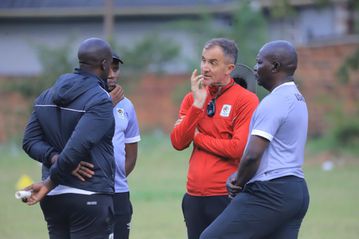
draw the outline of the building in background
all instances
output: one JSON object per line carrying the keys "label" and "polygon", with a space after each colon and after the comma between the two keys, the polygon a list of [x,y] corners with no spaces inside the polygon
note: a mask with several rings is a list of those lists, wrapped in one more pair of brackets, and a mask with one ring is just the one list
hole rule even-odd
{"label": "building in background", "polygon": [[[132,92],[126,87],[126,94],[130,95],[136,107],[142,132],[157,129],[168,133],[177,117],[179,103],[188,87],[188,75],[192,70],[184,59],[192,59],[198,63],[198,54],[194,37],[183,28],[177,27],[174,23],[184,20],[202,24],[201,19],[204,15],[210,15],[215,28],[231,28],[234,19],[233,11],[243,0],[68,0],[55,1],[51,0],[0,0],[0,51],[3,55],[0,59],[0,83],[10,82],[14,79],[44,89],[35,80],[43,71],[39,56],[39,46],[47,46],[57,48],[71,41],[69,59],[75,59],[77,45],[87,37],[111,37],[117,45],[128,47],[134,46],[149,34],[155,33],[162,39],[176,43],[180,48],[180,53],[171,66],[165,69],[167,74],[145,74],[138,78]],[[351,5],[357,0],[286,0],[291,4],[283,7],[275,5],[284,2],[275,0],[250,0],[252,9],[261,12],[267,23],[267,39],[285,39],[294,43],[298,49],[299,63],[296,78],[307,100],[310,114],[309,135],[315,137],[328,136],[328,130],[333,129],[332,123],[327,118],[335,108],[343,109],[344,115],[354,115],[359,101],[359,73],[351,72],[352,79],[346,86],[338,82],[337,71],[347,58],[359,49],[359,36],[354,34],[358,27],[355,23],[359,20],[358,11]],[[25,125],[30,106],[19,92],[27,89],[14,83],[15,91],[7,92],[0,87],[0,144],[16,137]],[[123,73],[133,64],[127,61]],[[319,1],[328,3],[322,5],[315,4]],[[147,53],[146,58],[153,59],[152,55]],[[58,76],[49,77],[50,82]],[[242,47],[239,55],[244,55]],[[142,62],[136,68],[142,68]],[[277,14],[275,10],[283,11]],[[134,61],[138,58],[135,54]]]}
{"label": "building in background", "polygon": [[[100,37],[110,36],[118,43],[123,46],[130,46],[144,37],[144,35],[155,31],[179,44],[181,48],[181,56],[194,57],[193,41],[185,30],[166,27],[171,22],[184,19],[191,19],[195,21],[202,13],[208,13],[214,16],[213,21],[220,27],[230,27],[232,9],[242,1],[238,0],[97,0],[64,0],[60,1],[44,0],[31,1],[27,0],[1,0],[0,5],[0,51],[3,57],[0,58],[0,76],[35,76],[41,73],[42,68],[37,55],[36,46],[40,45],[55,46],[64,43],[70,39],[74,39],[74,45],[91,36]],[[266,0],[252,0],[251,6],[262,11],[268,22],[268,33],[269,39],[287,39],[300,46],[316,43],[323,43],[333,41],[353,41],[350,36],[353,32],[352,13],[350,8],[345,0],[337,0],[327,5],[321,6],[314,4],[315,0],[291,0],[292,8],[296,11],[289,17],[274,17],[269,10],[276,1]],[[179,60],[174,67],[168,69],[171,73],[187,72],[186,65]]]}

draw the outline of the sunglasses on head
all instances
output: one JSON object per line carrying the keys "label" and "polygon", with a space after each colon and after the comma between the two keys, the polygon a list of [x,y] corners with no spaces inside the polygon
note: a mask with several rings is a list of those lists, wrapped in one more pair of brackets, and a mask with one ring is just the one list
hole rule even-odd
{"label": "sunglasses on head", "polygon": [[214,98],[212,99],[210,99],[212,100],[208,103],[206,111],[207,111],[207,116],[212,117],[215,115],[215,109],[216,111],[215,104],[216,99]]}

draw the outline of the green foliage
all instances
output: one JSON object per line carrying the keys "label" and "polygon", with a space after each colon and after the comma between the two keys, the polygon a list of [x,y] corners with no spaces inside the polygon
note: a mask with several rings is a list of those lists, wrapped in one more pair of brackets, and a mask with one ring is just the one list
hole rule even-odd
{"label": "green foliage", "polygon": [[[331,111],[327,113],[327,121],[329,126],[327,131],[324,136],[321,143],[323,151],[329,151],[338,155],[345,153],[356,155],[359,153],[359,107],[357,98],[351,98],[353,95],[345,93],[341,95],[338,95],[334,98],[330,98],[326,97],[322,99],[332,106]],[[345,109],[347,107],[342,107],[349,101],[353,101],[357,105],[356,109],[350,111]],[[346,89],[346,93],[351,86],[349,84],[344,86],[347,90]],[[339,79],[337,84],[343,84]]]}
{"label": "green foliage", "polygon": [[214,16],[213,16],[205,11],[200,15],[199,19],[185,20],[180,20],[173,23],[170,23],[168,27],[183,30],[189,34],[193,43],[193,47],[194,51],[191,57],[185,57],[185,61],[190,72],[192,72],[193,69],[198,68],[201,57],[201,53],[204,45],[208,40],[213,38],[224,37],[225,33],[223,26],[220,27],[214,23]]}
{"label": "green foliage", "polygon": [[[236,7],[233,7],[232,11],[227,19],[228,23],[227,25],[216,22],[214,16],[207,13],[202,14],[199,19],[179,21],[169,26],[188,31],[194,41],[194,57],[185,59],[188,63],[188,67],[191,72],[194,68],[198,69],[201,57],[201,53],[204,45],[209,39],[221,37],[232,39],[237,43],[239,50],[238,62],[245,64],[251,67],[255,64],[255,60],[259,49],[267,40],[267,26],[266,21],[261,12],[255,10],[250,7],[250,1],[237,1]],[[181,94],[180,90],[187,90],[189,88],[184,87],[177,89],[174,98],[178,98],[177,95],[184,95],[185,91]],[[267,92],[262,87],[258,87],[261,99]]]}
{"label": "green foliage", "polygon": [[72,72],[75,64],[74,60],[69,58],[72,52],[71,44],[72,40],[67,40],[64,44],[54,47],[43,45],[33,45],[37,50],[37,54],[43,70],[41,74],[37,77],[29,78],[25,79],[15,80],[10,83],[7,83],[5,87],[8,91],[15,91],[20,92],[23,96],[27,97],[32,98],[40,94],[44,90],[50,87],[56,80],[60,75],[65,73]]}
{"label": "green foliage", "polygon": [[347,84],[348,83],[350,79],[349,74],[351,70],[358,70],[359,68],[359,46],[356,51],[345,60],[340,67],[337,73],[337,75],[341,83]]}
{"label": "green foliage", "polygon": [[229,29],[227,29],[226,36],[231,39],[235,40],[239,48],[239,56],[238,61],[252,67],[255,63],[256,56],[260,48],[267,40],[267,27],[266,22],[261,12],[251,9],[249,2],[246,1],[241,4],[239,4],[237,9],[234,9],[232,23]]}
{"label": "green foliage", "polygon": [[43,68],[43,72],[37,80],[37,85],[34,89],[35,96],[45,89],[51,86],[61,74],[72,72],[76,64],[76,59],[69,58],[74,55],[72,51],[72,40],[67,40],[64,44],[54,47],[38,45],[38,54],[41,64]]}
{"label": "green foliage", "polygon": [[[250,1],[237,1],[236,7],[233,7],[228,20],[229,24],[224,26],[223,23],[220,25],[214,21],[214,16],[207,14],[202,15],[199,20],[193,21],[180,21],[176,26],[185,30],[187,30],[195,41],[196,64],[191,63],[192,66],[197,65],[200,61],[201,52],[205,43],[212,38],[222,37],[232,39],[236,42],[239,48],[239,57],[238,61],[247,65],[252,66],[254,65],[256,55],[261,46],[267,41],[266,22],[261,12],[255,10],[250,7]],[[189,68],[193,69],[194,67]]]}
{"label": "green foliage", "polygon": [[356,120],[345,120],[347,121],[342,121],[342,123],[336,127],[335,127],[333,131],[333,135],[337,142],[339,147],[342,148],[359,148],[359,122]]}
{"label": "green foliage", "polygon": [[277,1],[273,1],[273,3],[270,8],[270,12],[273,18],[284,18],[295,14],[295,10],[288,0],[275,0]]}
{"label": "green foliage", "polygon": [[[356,120],[343,120],[336,125],[334,127],[331,131],[330,134],[332,149],[333,150],[340,152],[345,151],[353,152],[353,155],[354,154],[358,153],[359,145],[359,124],[357,120],[357,118],[353,118]],[[358,115],[355,116],[357,117]]]}
{"label": "green foliage", "polygon": [[166,71],[166,67],[170,66],[178,56],[180,52],[180,46],[166,37],[162,37],[158,32],[153,32],[146,35],[139,41],[130,47],[124,47],[114,41],[112,43],[112,47],[117,54],[124,60],[124,64],[121,68],[121,72],[120,83],[128,93],[132,91],[144,74],[149,73],[160,74]]}
{"label": "green foliage", "polygon": [[119,46],[115,43],[113,48],[120,53],[124,60],[126,68],[127,74],[140,73],[150,72],[157,73],[161,73],[165,71],[165,67],[172,63],[173,60],[178,56],[180,51],[180,47],[174,42],[167,38],[163,37],[157,32],[153,32],[153,33],[146,35],[138,42],[129,48]]}

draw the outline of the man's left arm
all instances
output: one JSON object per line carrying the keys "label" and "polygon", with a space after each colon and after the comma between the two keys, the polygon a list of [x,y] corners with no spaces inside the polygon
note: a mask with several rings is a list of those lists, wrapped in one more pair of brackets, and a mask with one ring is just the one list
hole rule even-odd
{"label": "man's left arm", "polygon": [[137,118],[135,109],[131,101],[131,106],[129,111],[128,114],[129,120],[128,125],[125,132],[125,166],[126,176],[128,176],[133,170],[135,166],[137,159],[138,147],[138,143],[140,140],[140,132]]}
{"label": "man's left arm", "polygon": [[125,144],[125,154],[126,152],[125,166],[126,176],[128,176],[133,170],[135,166],[137,160],[138,144],[136,141],[135,143],[131,143]]}
{"label": "man's left arm", "polygon": [[80,161],[85,160],[89,153],[92,147],[102,140],[103,136],[113,127],[114,120],[113,119],[112,102],[108,99],[102,99],[102,100],[88,109],[78,122],[72,134],[61,153],[58,160],[53,165],[50,172],[51,180],[56,184],[60,183],[64,175],[72,172],[79,165]]}
{"label": "man's left arm", "polygon": [[219,156],[223,158],[229,159],[240,160],[247,142],[250,121],[254,111],[258,105],[258,98],[254,97],[247,100],[246,103],[241,105],[238,110],[237,116],[234,120],[233,127],[233,135],[231,139],[221,139],[206,135],[200,132],[197,132],[194,138],[194,142],[198,147],[211,153]]}
{"label": "man's left arm", "polygon": [[51,158],[58,153],[57,150],[44,139],[44,134],[40,124],[37,118],[35,111],[33,111],[31,115],[27,125],[24,132],[23,144],[23,148],[26,153],[32,158],[38,161],[43,164],[47,167],[50,168],[52,164]]}

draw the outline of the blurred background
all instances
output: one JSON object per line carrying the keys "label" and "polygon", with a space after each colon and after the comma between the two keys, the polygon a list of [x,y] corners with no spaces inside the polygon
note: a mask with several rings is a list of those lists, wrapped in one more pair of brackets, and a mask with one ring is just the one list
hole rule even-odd
{"label": "blurred background", "polygon": [[[178,152],[171,147],[168,135],[174,124],[182,98],[190,89],[189,78],[194,68],[199,69],[200,58],[203,45],[208,40],[215,37],[227,37],[235,40],[239,47],[239,62],[253,67],[258,50],[267,41],[278,39],[290,40],[296,47],[299,57],[299,65],[296,74],[296,81],[306,99],[309,110],[309,128],[305,170],[311,194],[311,205],[301,231],[300,238],[359,238],[359,194],[356,190],[359,185],[359,1],[355,0],[123,0],[0,0],[0,185],[1,195],[0,202],[3,208],[0,212],[0,238],[47,238],[47,230],[39,206],[27,207],[14,199],[15,185],[25,178],[36,181],[40,180],[40,166],[23,153],[21,147],[22,133],[32,108],[32,102],[41,91],[52,85],[60,74],[71,71],[77,64],[77,49],[80,42],[89,37],[106,38],[125,63],[121,68],[121,84],[125,89],[126,95],[135,105],[142,133],[142,138],[137,166],[129,179],[134,207],[132,238],[185,238],[185,227],[180,206],[185,187],[187,165],[190,151]],[[258,87],[258,97],[263,98],[268,92]]]}

